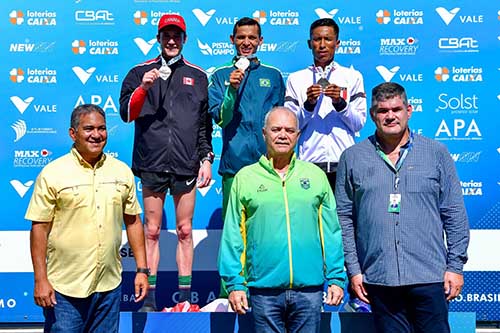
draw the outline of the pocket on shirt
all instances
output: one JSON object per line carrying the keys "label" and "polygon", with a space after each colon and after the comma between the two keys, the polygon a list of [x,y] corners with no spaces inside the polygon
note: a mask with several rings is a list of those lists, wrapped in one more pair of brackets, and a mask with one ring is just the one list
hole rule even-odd
{"label": "pocket on shirt", "polygon": [[114,189],[111,203],[114,205],[119,205],[121,206],[126,200],[128,191],[128,187],[126,183],[118,182],[114,184]]}
{"label": "pocket on shirt", "polygon": [[430,173],[419,171],[408,172],[406,176],[406,183],[408,192],[416,193],[429,192],[434,192],[439,191],[439,182],[437,176],[433,175]]}
{"label": "pocket on shirt", "polygon": [[87,198],[88,194],[83,191],[79,186],[72,186],[74,187],[69,187],[62,189],[59,193],[58,202],[58,206],[64,209],[74,209],[82,207],[88,206]]}

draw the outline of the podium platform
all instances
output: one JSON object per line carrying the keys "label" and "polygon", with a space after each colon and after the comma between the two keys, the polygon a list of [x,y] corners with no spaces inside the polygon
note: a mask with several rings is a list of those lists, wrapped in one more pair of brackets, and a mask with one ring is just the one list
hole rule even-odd
{"label": "podium platform", "polygon": [[[173,333],[179,332],[186,333],[255,333],[252,323],[251,312],[246,315],[238,316],[233,313],[154,313],[122,312],[120,316],[120,333],[160,333],[164,332]],[[372,315],[370,313],[322,312],[321,333],[375,333]],[[449,316],[451,329],[452,333],[475,333],[476,317],[475,313],[469,312],[451,312]]]}

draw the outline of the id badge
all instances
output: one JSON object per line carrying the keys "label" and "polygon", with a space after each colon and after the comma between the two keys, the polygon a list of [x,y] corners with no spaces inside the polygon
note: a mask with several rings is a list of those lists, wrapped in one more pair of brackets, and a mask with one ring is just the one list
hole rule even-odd
{"label": "id badge", "polygon": [[398,213],[400,212],[401,200],[401,194],[399,193],[391,193],[389,197],[389,203],[388,212],[393,213]]}

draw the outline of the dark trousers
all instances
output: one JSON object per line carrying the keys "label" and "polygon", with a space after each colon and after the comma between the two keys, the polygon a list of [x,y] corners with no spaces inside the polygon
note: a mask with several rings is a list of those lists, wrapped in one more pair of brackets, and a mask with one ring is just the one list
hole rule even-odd
{"label": "dark trousers", "polygon": [[365,285],[368,293],[375,322],[376,332],[383,333],[449,333],[450,329],[448,321],[448,303],[445,296],[443,283],[432,283],[395,287],[390,287],[367,284]]}

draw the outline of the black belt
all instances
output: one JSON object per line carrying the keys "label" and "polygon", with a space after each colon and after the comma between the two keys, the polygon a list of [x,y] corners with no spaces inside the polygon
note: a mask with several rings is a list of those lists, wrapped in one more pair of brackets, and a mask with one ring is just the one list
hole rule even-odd
{"label": "black belt", "polygon": [[337,171],[338,163],[339,162],[315,162],[313,163],[324,171],[324,172],[329,173],[333,173]]}

